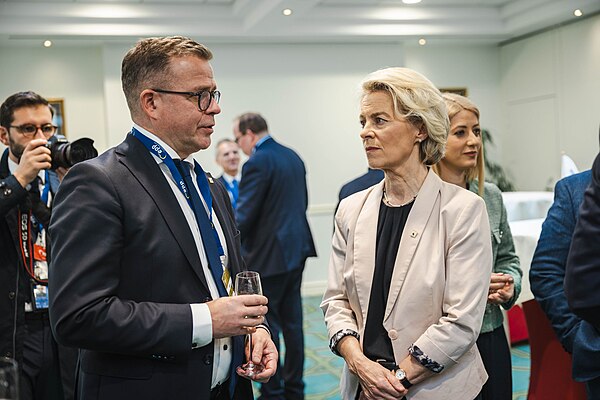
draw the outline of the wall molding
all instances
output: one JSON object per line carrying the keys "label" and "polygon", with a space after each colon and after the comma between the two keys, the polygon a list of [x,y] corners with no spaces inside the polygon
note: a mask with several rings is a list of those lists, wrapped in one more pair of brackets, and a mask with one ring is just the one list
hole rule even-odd
{"label": "wall molding", "polygon": [[303,296],[322,296],[327,288],[327,281],[323,280],[318,281],[306,281],[302,283],[301,292]]}
{"label": "wall molding", "polygon": [[330,203],[323,203],[319,204],[315,204],[311,205],[307,208],[307,215],[312,216],[333,215],[335,210],[336,204]]}

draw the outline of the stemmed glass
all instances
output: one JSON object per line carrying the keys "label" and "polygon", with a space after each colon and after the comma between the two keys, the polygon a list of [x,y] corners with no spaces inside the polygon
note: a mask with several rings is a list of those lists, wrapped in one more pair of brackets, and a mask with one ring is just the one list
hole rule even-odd
{"label": "stemmed glass", "polygon": [[[257,294],[262,295],[262,287],[259,273],[254,271],[245,271],[237,273],[235,281],[235,291],[236,295],[246,295]],[[237,372],[247,377],[252,377],[256,374],[261,372],[263,368],[262,365],[257,365],[252,362],[252,334],[247,334],[246,336],[249,347],[250,356],[248,362],[238,367]],[[246,318],[252,318],[250,315]]]}
{"label": "stemmed glass", "polygon": [[0,360],[0,399],[18,400],[19,396],[19,391],[18,370],[17,363],[13,359],[2,357]]}

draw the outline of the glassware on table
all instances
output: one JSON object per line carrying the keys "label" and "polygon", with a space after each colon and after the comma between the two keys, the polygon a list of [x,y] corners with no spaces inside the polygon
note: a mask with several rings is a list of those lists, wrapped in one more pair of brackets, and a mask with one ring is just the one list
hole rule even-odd
{"label": "glassware on table", "polygon": [[[254,271],[242,271],[236,275],[235,284],[235,295],[246,295],[257,294],[262,295],[262,287],[259,273]],[[252,334],[247,334],[246,337],[249,347],[250,360],[244,364],[238,367],[237,370],[240,374],[250,378],[263,370],[263,366],[254,364],[251,359],[252,351]],[[246,318],[252,318],[250,315]]]}
{"label": "glassware on table", "polygon": [[19,400],[19,383],[17,362],[10,358],[1,357],[0,360],[0,400]]}

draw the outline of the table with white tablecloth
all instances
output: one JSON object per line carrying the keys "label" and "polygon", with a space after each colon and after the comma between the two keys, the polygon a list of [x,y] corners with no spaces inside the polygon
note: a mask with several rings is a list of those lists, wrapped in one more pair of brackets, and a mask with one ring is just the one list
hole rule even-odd
{"label": "table with white tablecloth", "polygon": [[503,192],[503,199],[507,212],[508,219],[515,246],[515,251],[520,260],[520,264],[523,274],[521,289],[521,293],[514,307],[508,312],[505,326],[509,332],[510,342],[515,343],[529,339],[524,315],[521,304],[534,298],[529,281],[529,272],[532,260],[541,231],[542,225],[547,213],[553,202],[553,192]]}
{"label": "table with white tablecloth", "polygon": [[507,211],[508,222],[542,218],[545,218],[548,210],[553,202],[553,192],[502,192],[503,201]]}
{"label": "table with white tablecloth", "polygon": [[517,303],[522,303],[534,298],[530,287],[529,278],[529,271],[531,263],[541,231],[542,226],[544,219],[539,217],[538,219],[533,219],[518,221],[514,221],[509,223],[515,246],[515,251],[519,258],[522,271],[523,271],[522,288],[521,293],[518,299]]}

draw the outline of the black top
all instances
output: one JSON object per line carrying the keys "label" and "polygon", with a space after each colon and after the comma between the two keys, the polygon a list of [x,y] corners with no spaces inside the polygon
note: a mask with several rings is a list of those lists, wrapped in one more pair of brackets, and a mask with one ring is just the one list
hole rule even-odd
{"label": "black top", "polygon": [[377,230],[375,267],[371,289],[369,305],[363,341],[364,353],[370,360],[384,359],[388,361],[394,361],[394,356],[391,341],[383,325],[383,320],[391,283],[392,276],[402,234],[414,201],[400,207],[388,207],[382,202],[380,206]]}

